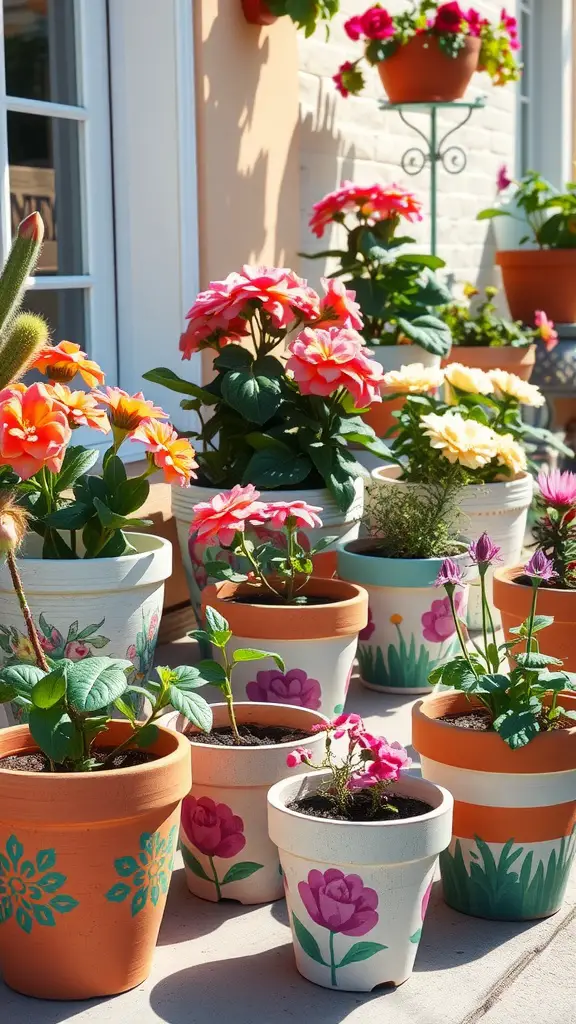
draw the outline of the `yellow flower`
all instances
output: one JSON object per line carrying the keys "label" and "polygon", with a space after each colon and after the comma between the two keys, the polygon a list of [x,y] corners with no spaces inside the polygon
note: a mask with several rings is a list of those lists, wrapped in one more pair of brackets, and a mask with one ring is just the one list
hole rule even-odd
{"label": "yellow flower", "polygon": [[454,388],[467,393],[485,395],[492,393],[493,389],[493,384],[488,374],[478,368],[468,367],[458,363],[450,363],[445,370],[445,399],[448,404],[457,404]]}
{"label": "yellow flower", "polygon": [[503,398],[510,397],[527,406],[540,407],[545,404],[545,398],[538,387],[523,380],[516,375],[497,368],[489,373],[497,396]]}
{"label": "yellow flower", "polygon": [[413,363],[408,365],[402,365],[400,370],[391,371],[384,375],[384,384],[395,391],[404,394],[426,394],[435,390],[441,385],[445,373],[438,367],[426,367],[421,363]]}
{"label": "yellow flower", "polygon": [[465,297],[469,299],[479,294],[479,291],[472,283],[466,282],[463,287],[463,293]]}
{"label": "yellow flower", "polygon": [[457,463],[469,469],[476,469],[486,465],[497,455],[499,438],[492,429],[474,420],[465,420],[460,413],[448,412],[441,415],[431,413],[421,417],[421,422],[433,448],[441,450],[442,454],[451,463]]}
{"label": "yellow flower", "polygon": [[525,451],[521,445],[509,433],[504,435],[499,435],[497,439],[498,447],[497,456],[499,464],[511,469],[514,474],[516,474],[527,469],[527,459]]}
{"label": "yellow flower", "polygon": [[396,613],[390,616],[390,621],[392,624],[399,625],[403,622],[403,618],[400,614]]}

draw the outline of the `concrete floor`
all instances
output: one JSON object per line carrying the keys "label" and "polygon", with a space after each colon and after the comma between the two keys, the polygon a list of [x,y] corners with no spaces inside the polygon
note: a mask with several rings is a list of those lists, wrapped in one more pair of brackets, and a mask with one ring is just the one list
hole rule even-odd
{"label": "concrete floor", "polygon": [[[536,1024],[573,1024],[576,1019],[576,871],[572,877],[565,905],[555,917],[531,924],[498,923],[466,917],[449,909],[442,901],[440,882],[435,884],[412,979],[398,989],[365,996],[323,990],[302,979],[295,969],[284,901],[249,909],[228,900],[216,905],[202,901],[187,893],[182,865],[178,858],[151,976],[139,989],[113,999],[71,1003],[36,1001],[18,995],[0,984],[0,1024],[151,1024],[279,1024],[294,1021],[316,1024]],[[367,691],[353,681],[347,707],[364,715],[371,728],[408,745],[410,741],[410,709],[414,701]],[[193,660],[193,646],[182,640],[159,651],[159,663],[181,664]]]}

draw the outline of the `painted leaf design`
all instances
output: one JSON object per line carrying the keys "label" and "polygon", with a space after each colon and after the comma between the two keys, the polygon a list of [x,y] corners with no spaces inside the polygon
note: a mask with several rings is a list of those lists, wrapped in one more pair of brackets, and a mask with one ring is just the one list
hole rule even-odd
{"label": "painted leaf design", "polygon": [[182,845],[182,854],[185,865],[196,875],[200,878],[207,881],[214,881],[207,874],[201,864],[188,848]]}
{"label": "painted leaf design", "polygon": [[27,860],[22,863],[20,870],[20,875],[26,878],[31,878],[35,875],[36,871],[34,865],[31,861]]}
{"label": "painted leaf design", "polygon": [[37,904],[32,907],[34,917],[37,923],[42,926],[55,927],[55,922],[54,915],[50,907]]}
{"label": "painted leaf design", "polygon": [[344,709],[344,705],[342,704],[337,704],[334,708],[334,714],[337,715],[343,714],[342,713]]}
{"label": "painted leaf design", "polygon": [[302,923],[295,914],[292,914],[293,926],[296,937],[303,951],[314,961],[327,967],[327,965],[322,956],[319,945],[314,937],[311,933]]}
{"label": "painted leaf design", "polygon": [[139,845],[142,850],[149,854],[152,854],[152,835],[149,833],[142,833],[140,837]]}
{"label": "painted leaf design", "polygon": [[0,923],[3,923],[9,920],[12,916],[12,905],[11,901],[9,897],[2,897],[0,900]]}
{"label": "painted leaf design", "polygon": [[379,952],[388,948],[387,946],[374,942],[360,942],[354,944],[348,951],[338,965],[338,967],[343,967],[353,963],[365,960],[370,958]]}
{"label": "painted leaf design", "polygon": [[37,880],[37,885],[47,893],[55,892],[62,887],[66,881],[66,876],[58,872],[51,872]]}
{"label": "painted leaf design", "polygon": [[133,917],[135,916],[145,907],[147,899],[147,889],[143,888],[136,891],[134,894],[131,905],[131,912]]}
{"label": "painted leaf design", "polygon": [[11,869],[9,861],[3,853],[0,853],[0,877],[10,872]]}
{"label": "painted leaf design", "polygon": [[56,860],[56,854],[54,848],[50,849],[40,850],[36,856],[36,864],[38,872],[43,872],[48,871],[55,866]]}
{"label": "painted leaf design", "polygon": [[51,907],[59,913],[63,914],[68,913],[73,910],[79,905],[79,901],[72,896],[63,894],[53,897],[49,902]]}
{"label": "painted leaf design", "polygon": [[419,943],[422,933],[422,926],[410,936],[409,941],[415,944]]}
{"label": "painted leaf design", "polygon": [[24,852],[22,844],[18,841],[15,835],[12,835],[8,840],[6,846],[6,850],[15,870]]}
{"label": "painted leaf design", "polygon": [[126,856],[116,859],[114,863],[115,868],[119,876],[123,877],[127,877],[132,875],[139,870],[139,866],[135,858],[131,856]]}
{"label": "painted leaf design", "polygon": [[160,889],[157,884],[152,886],[150,894],[151,901],[154,906],[156,906],[158,902],[160,895]]}
{"label": "painted leaf design", "polygon": [[117,883],[107,892],[105,897],[108,901],[115,902],[123,902],[131,892],[130,887],[123,883]]}
{"label": "painted leaf design", "polygon": [[241,862],[235,864],[228,870],[221,883],[223,885],[243,880],[249,877],[264,866],[254,862]]}
{"label": "painted leaf design", "polygon": [[20,906],[16,912],[16,921],[19,926],[26,934],[30,934],[31,930],[32,930],[33,920],[30,914],[22,908]]}

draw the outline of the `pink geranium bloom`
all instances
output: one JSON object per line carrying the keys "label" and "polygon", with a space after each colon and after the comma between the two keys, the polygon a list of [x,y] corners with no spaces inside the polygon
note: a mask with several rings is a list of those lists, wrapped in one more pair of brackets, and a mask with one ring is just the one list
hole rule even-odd
{"label": "pink geranium bloom", "polygon": [[461,32],[462,26],[465,16],[459,4],[456,0],[443,4],[438,7],[433,27],[435,31],[440,34],[446,33],[451,34],[457,34]]}
{"label": "pink geranium bloom", "polygon": [[540,472],[537,479],[539,489],[545,501],[550,505],[562,508],[569,508],[576,504],[576,474],[567,471],[563,472],[557,469],[549,472]]}
{"label": "pink geranium bloom", "polygon": [[44,383],[36,383],[27,388],[13,387],[2,392],[7,396],[0,404],[0,465],[9,466],[23,479],[28,479],[45,466],[53,473],[60,473],[66,448],[72,434],[64,407],[53,396]]}
{"label": "pink geranium bloom", "polygon": [[370,224],[393,217],[402,217],[411,222],[422,220],[421,204],[414,194],[394,184],[385,186],[375,183],[369,186],[361,186],[345,180],[340,187],[327,195],[314,205],[309,223],[310,228],[317,237],[322,237],[327,226],[334,220],[342,220],[347,213],[355,213],[362,216]]}
{"label": "pink geranium bloom", "polygon": [[294,520],[297,526],[313,528],[322,526],[322,521],[317,513],[323,510],[321,506],[312,506],[299,499],[291,502],[277,502],[267,503],[264,507],[261,514],[264,520],[277,530],[282,530],[288,518]]}
{"label": "pink geranium bloom", "polygon": [[344,29],[349,38],[353,41],[358,41],[363,34],[362,16],[353,16],[344,23]]}
{"label": "pink geranium bloom", "polygon": [[335,279],[322,278],[321,281],[326,293],[320,302],[320,319],[318,323],[326,323],[332,326],[340,326],[360,330],[363,326],[363,322],[360,305],[354,301],[356,293],[352,290],[347,290],[343,282]]}
{"label": "pink geranium bloom", "polygon": [[296,749],[287,755],[286,762],[288,767],[293,768],[312,760],[313,754],[311,750],[301,747]]}
{"label": "pink geranium bloom", "polygon": [[292,374],[302,394],[328,397],[342,388],[352,395],[356,408],[361,409],[381,400],[380,385],[384,376],[381,365],[368,358],[362,337],[353,330],[336,328],[326,330],[305,328],[288,347],[290,355],[286,367]]}
{"label": "pink geranium bloom", "polygon": [[265,506],[259,499],[260,494],[251,483],[244,487],[237,485],[229,491],[217,494],[211,501],[199,503],[193,507],[195,514],[190,527],[190,533],[196,535],[198,540],[206,543],[216,540],[226,546],[232,543],[236,532],[243,532],[247,523],[262,523],[261,513]]}
{"label": "pink geranium bloom", "polygon": [[540,309],[535,312],[535,324],[538,330],[539,335],[543,342],[547,351],[551,351],[558,343],[559,338],[558,334],[554,328],[554,322],[548,318],[546,313]]}
{"label": "pink geranium bloom", "polygon": [[233,318],[229,323],[222,322],[222,326],[218,326],[218,319],[215,315],[207,317],[197,317],[189,322],[185,330],[180,337],[179,349],[182,353],[182,359],[189,360],[193,354],[207,348],[222,348],[231,343],[238,343],[250,334],[247,323],[242,317]]}
{"label": "pink geranium bloom", "polygon": [[239,333],[238,318],[246,319],[252,314],[255,303],[267,313],[275,327],[282,328],[291,325],[296,318],[310,319],[319,316],[319,297],[307,284],[292,271],[286,268],[244,265],[240,273],[232,273],[223,281],[212,282],[207,290],[199,294],[187,317],[191,324],[192,333],[201,332],[200,341],[205,341],[207,336],[202,332],[206,323],[212,321],[214,331]]}
{"label": "pink geranium bloom", "polygon": [[508,176],[508,170],[506,164],[502,164],[498,170],[497,179],[497,189],[499,192],[504,190],[512,183],[512,179]]}
{"label": "pink geranium bloom", "polygon": [[383,40],[392,37],[396,31],[393,19],[389,13],[379,5],[375,5],[364,13],[360,19],[362,30],[367,39]]}
{"label": "pink geranium bloom", "polygon": [[401,744],[395,741],[390,744],[384,737],[377,737],[365,732],[358,736],[358,745],[364,750],[368,751],[373,759],[365,761],[365,770],[353,776],[350,780],[348,785],[349,789],[360,789],[369,787],[379,782],[386,782],[395,781],[399,778],[401,770],[410,767],[412,762],[405,749]]}

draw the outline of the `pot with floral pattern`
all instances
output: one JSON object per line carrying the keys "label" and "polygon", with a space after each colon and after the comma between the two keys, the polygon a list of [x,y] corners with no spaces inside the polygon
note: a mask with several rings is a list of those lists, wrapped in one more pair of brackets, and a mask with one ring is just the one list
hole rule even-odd
{"label": "pot with floral pattern", "polygon": [[[54,774],[0,769],[0,970],[7,985],[26,995],[47,999],[83,999],[113,995],[140,985],[148,976],[165,905],[177,845],[180,802],[190,788],[190,758],[187,740],[161,727],[153,744],[147,750],[157,758],[136,766],[110,771]],[[38,751],[26,725],[0,731],[0,756]],[[113,721],[106,736],[112,747],[125,740],[132,731],[129,722]]]}
{"label": "pot with floral pattern", "polygon": [[[30,535],[19,560],[19,570],[30,607],[39,630],[41,645],[50,659],[68,658],[75,661],[96,655],[126,658],[134,664],[132,683],[137,685],[147,678],[152,665],[162,611],[165,581],[170,575],[172,567],[172,544],[163,538],[134,533],[129,536],[136,553],[117,557],[69,560],[35,558],[41,539]],[[34,651],[26,634],[21,612],[6,565],[0,565],[0,668],[23,662],[35,663]],[[7,722],[5,710],[0,706],[0,727],[20,721],[21,710],[13,706]]]}
{"label": "pot with floral pattern", "polygon": [[289,808],[292,801],[316,791],[329,772],[291,776],[273,786],[268,795],[269,836],[279,849],[297,968],[305,978],[326,988],[367,992],[382,984],[400,985],[410,977],[418,947],[438,858],[450,842],[453,799],[444,788],[404,774],[391,788],[391,794],[411,797],[427,803],[432,809],[419,817],[369,822],[347,821],[309,816]]}
{"label": "pot with floral pattern", "polygon": [[[287,755],[302,742],[320,757],[326,734],[322,731],[303,739],[262,746],[229,746],[190,742],[193,778],[192,787],[182,806],[180,842],[189,890],[196,896],[213,901],[228,898],[247,904],[258,904],[282,898],[284,891],[277,850],[268,837],[266,797],[269,787],[292,773],[286,764]],[[238,725],[254,724],[281,727],[308,732],[315,725],[327,723],[323,715],[307,709],[274,704],[234,703]],[[195,730],[181,715],[171,714],[164,721],[168,726],[192,734]],[[229,724],[226,704],[216,704],[213,709],[215,727]]]}
{"label": "pot with floral pattern", "polygon": [[[383,692],[411,695],[430,692],[429,673],[453,655],[458,643],[448,598],[434,587],[443,559],[398,559],[379,557],[375,550],[374,540],[364,539],[340,546],[338,553],[338,571],[340,578],[362,585],[369,595],[368,623],[359,635],[357,655],[361,679],[367,688]],[[461,617],[465,620],[468,591],[466,584],[455,593],[456,607]],[[470,559],[465,551],[453,559],[471,578]]]}

